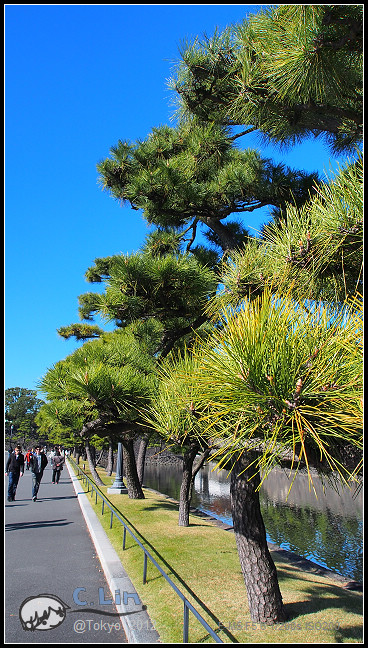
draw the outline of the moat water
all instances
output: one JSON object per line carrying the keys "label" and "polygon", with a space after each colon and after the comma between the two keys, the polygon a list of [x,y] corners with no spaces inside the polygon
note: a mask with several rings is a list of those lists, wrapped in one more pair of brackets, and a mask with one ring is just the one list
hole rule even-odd
{"label": "moat water", "polygon": [[[289,488],[294,475],[280,468],[275,468],[263,483],[260,492],[261,509],[266,529],[268,541],[280,546],[350,579],[359,581],[363,581],[363,489],[356,487],[350,489],[339,487],[338,489],[322,484],[318,477],[314,477],[315,494],[308,484],[308,476],[300,471],[295,478],[289,494]],[[191,505],[231,525],[232,521],[230,498],[230,478],[227,470],[214,470],[215,464],[209,463],[196,475]],[[178,500],[180,492],[181,478],[181,467],[146,463],[144,485]]]}

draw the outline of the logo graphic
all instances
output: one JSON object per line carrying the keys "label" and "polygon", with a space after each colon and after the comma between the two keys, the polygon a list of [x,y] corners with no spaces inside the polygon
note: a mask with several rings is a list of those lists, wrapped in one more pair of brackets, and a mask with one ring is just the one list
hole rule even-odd
{"label": "logo graphic", "polygon": [[43,630],[49,630],[57,627],[65,620],[66,610],[70,608],[60,598],[54,595],[46,594],[40,594],[36,596],[29,597],[23,601],[19,610],[19,616],[23,629],[28,631]]}
{"label": "logo graphic", "polygon": [[[109,612],[91,608],[95,604],[79,599],[80,592],[86,592],[86,588],[82,587],[77,587],[73,593],[73,600],[78,606],[82,606],[82,609],[73,610],[57,596],[52,594],[40,594],[36,596],[31,596],[24,600],[19,609],[19,617],[23,629],[27,631],[32,631],[39,630],[43,631],[53,629],[62,624],[66,617],[67,611],[71,614],[83,612],[115,617],[121,617],[136,614],[142,611],[146,610],[146,606],[142,605],[136,593],[123,592],[123,605],[128,605],[130,599],[134,600],[135,605],[141,608],[124,612]],[[104,588],[100,587],[98,590],[98,601],[99,605],[103,605],[112,606],[114,602],[117,605],[121,605],[121,597],[120,590],[115,590],[115,599],[105,598]]]}

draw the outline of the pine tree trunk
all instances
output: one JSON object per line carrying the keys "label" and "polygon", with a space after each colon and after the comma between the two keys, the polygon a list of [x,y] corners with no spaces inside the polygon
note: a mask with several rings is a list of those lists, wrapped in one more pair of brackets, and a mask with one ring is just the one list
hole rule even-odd
{"label": "pine tree trunk", "polygon": [[208,217],[203,219],[207,226],[218,236],[219,240],[219,244],[224,252],[232,250],[238,246],[238,242],[231,232],[227,226],[222,223],[222,221],[215,217]]}
{"label": "pine tree trunk", "polygon": [[193,465],[199,446],[196,444],[192,444],[186,451],[183,458],[183,470],[182,481],[180,490],[179,511],[179,517],[178,526],[189,526],[189,512],[192,493],[193,479],[192,480],[193,470]]}
{"label": "pine tree trunk", "polygon": [[104,452],[103,448],[99,453],[99,454],[96,460],[96,456],[95,458],[95,467],[97,467],[99,465],[104,453]]}
{"label": "pine tree trunk", "polygon": [[94,465],[93,458],[89,441],[85,441],[85,449],[88,462],[91,474],[91,475],[93,479],[97,485],[102,486],[104,485],[104,483],[99,476]]}
{"label": "pine tree trunk", "polygon": [[94,467],[96,467],[96,451],[94,446],[93,445],[89,445],[89,449],[92,462]]}
{"label": "pine tree trunk", "polygon": [[129,498],[136,499],[144,499],[145,497],[139,481],[137,470],[136,459],[135,460],[133,440],[122,440],[122,443],[124,451],[124,475]]}
{"label": "pine tree trunk", "polygon": [[79,447],[74,447],[74,452],[73,452],[77,465],[79,465],[80,457],[80,451]]}
{"label": "pine tree trunk", "polygon": [[137,461],[137,470],[138,474],[139,482],[142,486],[144,476],[145,458],[149,440],[150,436],[149,434],[143,436],[140,440],[139,448],[138,452]]}
{"label": "pine tree trunk", "polygon": [[246,587],[251,618],[253,622],[259,622],[271,625],[275,623],[285,621],[285,614],[275,566],[269,551],[266,538],[266,532],[260,508],[259,493],[256,489],[260,482],[259,471],[254,476],[255,466],[249,466],[253,458],[249,453],[237,460],[231,471],[231,485],[230,490],[234,530],[240,563]]}

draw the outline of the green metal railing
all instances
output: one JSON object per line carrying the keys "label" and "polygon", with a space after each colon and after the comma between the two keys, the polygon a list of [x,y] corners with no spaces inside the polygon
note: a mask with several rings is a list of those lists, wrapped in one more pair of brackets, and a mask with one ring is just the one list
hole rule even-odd
{"label": "green metal railing", "polygon": [[101,513],[103,516],[105,505],[110,509],[110,529],[112,528],[114,516],[116,517],[123,527],[123,543],[122,548],[125,549],[126,543],[126,533],[128,533],[140,547],[144,553],[143,562],[143,584],[147,583],[147,566],[148,558],[154,566],[155,566],[171,587],[183,602],[183,643],[189,643],[189,611],[194,615],[214,640],[218,643],[224,643],[216,633],[188,600],[144,546],[114,508],[110,502],[98,488],[96,485],[76,463],[70,456],[68,459],[77,472],[77,476],[81,477],[87,488],[88,494],[91,486],[91,498],[95,490],[95,503],[98,504],[98,496],[102,501],[102,506]]}

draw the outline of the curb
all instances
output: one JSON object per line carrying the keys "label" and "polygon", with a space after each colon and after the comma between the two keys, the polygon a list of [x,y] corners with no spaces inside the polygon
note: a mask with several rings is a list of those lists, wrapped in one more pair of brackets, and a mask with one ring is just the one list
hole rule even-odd
{"label": "curb", "polygon": [[[138,595],[115,550],[112,546],[91,505],[85,492],[80,490],[80,485],[78,479],[66,461],[69,474],[82,512],[106,578],[113,599],[126,635],[128,643],[160,643],[160,638],[145,608],[141,603]],[[137,610],[138,602],[141,607]]]}

